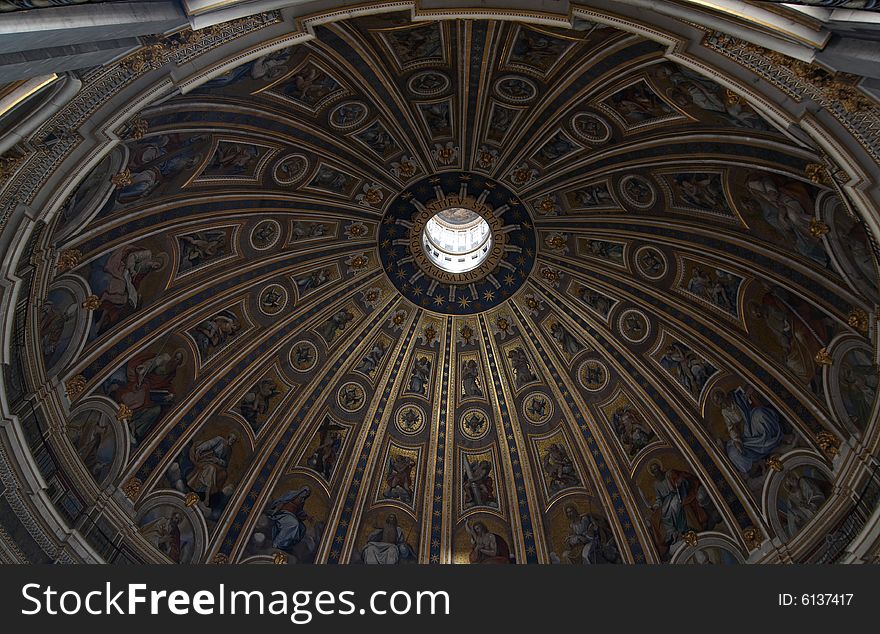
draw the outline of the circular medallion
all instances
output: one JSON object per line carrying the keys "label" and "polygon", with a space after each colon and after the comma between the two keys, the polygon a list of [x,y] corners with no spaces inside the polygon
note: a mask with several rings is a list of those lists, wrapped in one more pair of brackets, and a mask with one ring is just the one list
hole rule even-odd
{"label": "circular medallion", "polygon": [[268,316],[273,316],[278,314],[286,307],[288,300],[288,292],[286,288],[278,284],[270,284],[263,289],[259,296],[259,308],[262,313]]}
{"label": "circular medallion", "polygon": [[650,333],[650,323],[644,314],[640,311],[633,309],[627,309],[621,313],[618,322],[618,327],[624,339],[632,343],[642,343],[647,339]]}
{"label": "circular medallion", "polygon": [[545,423],[551,418],[553,411],[553,405],[551,399],[545,394],[541,392],[532,392],[526,396],[523,402],[523,413],[528,421],[537,425]]}
{"label": "circular medallion", "polygon": [[649,279],[656,280],[665,276],[668,268],[668,264],[665,255],[659,250],[651,246],[642,246],[636,250],[634,256],[636,267],[640,274]]}
{"label": "circular medallion", "polygon": [[347,412],[353,413],[359,411],[364,405],[366,401],[364,388],[358,383],[354,382],[348,382],[341,387],[337,394],[337,402],[341,409]]}
{"label": "circular medallion", "polygon": [[521,287],[534,265],[536,249],[536,238],[531,220],[522,202],[505,186],[476,174],[452,172],[422,179],[391,201],[379,230],[380,257],[385,271],[398,290],[412,302],[436,312],[459,315],[478,313],[492,308],[503,302]]}
{"label": "circular medallion", "polygon": [[537,88],[535,84],[526,78],[517,76],[505,76],[497,80],[494,86],[496,94],[503,99],[509,102],[516,103],[527,103],[534,99],[537,94]]}
{"label": "circular medallion", "polygon": [[281,236],[281,225],[276,221],[271,219],[267,219],[259,222],[250,233],[250,243],[252,247],[257,250],[266,250],[272,248],[277,243]]}
{"label": "circular medallion", "polygon": [[485,436],[489,430],[489,423],[488,418],[482,410],[474,408],[465,411],[460,420],[459,424],[462,434],[467,438],[471,440],[478,440]]}
{"label": "circular medallion", "polygon": [[648,179],[637,175],[628,175],[621,179],[619,186],[619,191],[623,199],[631,206],[638,209],[648,209],[652,207],[656,201],[657,197],[655,188]]}
{"label": "circular medallion", "polygon": [[301,341],[293,345],[290,354],[290,361],[293,368],[300,372],[307,372],[316,366],[318,354],[316,346],[310,342],[306,341]]}
{"label": "circular medallion", "polygon": [[303,154],[291,154],[283,157],[276,162],[273,171],[273,178],[278,185],[286,186],[294,184],[301,180],[305,175],[309,166],[309,161]]}
{"label": "circular medallion", "polygon": [[451,83],[449,79],[446,75],[435,70],[427,70],[416,74],[411,77],[407,85],[410,92],[415,95],[422,97],[430,97],[437,96],[445,92],[449,87]]}
{"label": "circular medallion", "polygon": [[607,122],[601,117],[595,114],[587,112],[583,112],[577,114],[572,117],[571,122],[572,131],[582,140],[592,143],[603,143],[607,141],[611,138],[611,129]]}
{"label": "circular medallion", "polygon": [[590,359],[582,363],[578,370],[578,379],[582,386],[587,390],[593,392],[601,391],[608,383],[609,377],[606,366],[600,361],[594,359]]}
{"label": "circular medallion", "polygon": [[349,101],[336,106],[330,113],[329,118],[329,122],[332,127],[341,130],[345,130],[355,127],[364,121],[368,113],[368,109],[366,105],[360,102],[354,101]]}
{"label": "circular medallion", "polygon": [[426,421],[426,416],[423,410],[419,407],[408,403],[399,409],[395,418],[395,423],[398,430],[407,435],[416,435],[424,429]]}

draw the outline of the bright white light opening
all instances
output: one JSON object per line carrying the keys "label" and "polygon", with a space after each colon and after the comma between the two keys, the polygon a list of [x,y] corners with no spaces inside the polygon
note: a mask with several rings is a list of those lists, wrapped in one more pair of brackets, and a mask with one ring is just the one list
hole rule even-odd
{"label": "bright white light opening", "polygon": [[492,246],[492,232],[486,220],[473,211],[457,207],[447,209],[438,213],[428,220],[423,231],[422,240],[424,251],[435,265],[445,271],[455,273],[464,273],[479,267],[488,256]]}

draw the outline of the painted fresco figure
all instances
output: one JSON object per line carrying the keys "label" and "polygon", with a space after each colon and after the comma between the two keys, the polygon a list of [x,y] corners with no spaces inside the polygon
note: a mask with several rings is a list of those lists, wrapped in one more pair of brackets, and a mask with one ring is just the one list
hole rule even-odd
{"label": "painted fresco figure", "polygon": [[230,142],[224,142],[218,146],[215,154],[212,158],[211,167],[215,171],[226,174],[242,174],[254,163],[259,155],[259,150],[257,146],[250,144]]}
{"label": "painted fresco figure", "polygon": [[96,419],[90,416],[88,421],[81,427],[80,434],[75,443],[77,452],[83,463],[98,483],[101,483],[108,473],[111,466],[114,451],[108,455],[105,446],[105,441],[112,439],[112,430],[108,419],[98,412]]}
{"label": "painted fresco figure", "polygon": [[296,284],[301,295],[307,291],[315,289],[326,283],[330,278],[329,271],[325,269],[319,269],[297,279]]}
{"label": "painted fresco figure", "polygon": [[328,418],[320,427],[318,445],[306,461],[308,466],[322,475],[326,481],[330,482],[342,445],[342,437],[339,432],[345,429]]}
{"label": "painted fresco figure", "polygon": [[76,304],[72,304],[63,309],[59,309],[52,301],[47,299],[40,307],[40,319],[39,328],[41,347],[45,359],[51,359],[58,350],[63,337],[66,325],[70,322],[75,320],[78,311]]}
{"label": "painted fresco figure", "polygon": [[843,356],[840,364],[839,387],[844,406],[849,417],[849,422],[858,429],[863,429],[869,424],[878,386],[878,376],[875,365],[867,352],[861,349],[856,349]]}
{"label": "painted fresco figure", "polygon": [[689,102],[708,112],[716,114],[735,126],[749,129],[764,130],[770,129],[758,114],[737,100],[733,100],[729,103],[724,97],[721,86],[702,76],[684,67],[665,65],[659,69],[660,76],[666,78],[673,84],[672,95],[673,99],[679,106],[686,107]]}
{"label": "painted fresco figure", "polygon": [[578,485],[580,481],[573,462],[569,456],[565,446],[558,443],[552,443],[547,447],[547,452],[542,459],[542,466],[549,483],[548,487],[550,491],[551,495],[558,491],[569,487]]}
{"label": "painted fresco figure", "polygon": [[168,518],[164,516],[150,522],[139,529],[142,535],[161,552],[166,555],[175,563],[181,563],[181,549],[182,545],[180,529],[179,527],[182,520],[181,514],[175,510]]}
{"label": "painted fresco figure", "polygon": [[322,165],[312,180],[311,185],[312,186],[328,190],[340,194],[344,194],[348,188],[352,185],[353,177],[334,169]]}
{"label": "painted fresco figure", "polygon": [[566,48],[563,41],[526,28],[520,31],[519,36],[515,41],[512,53],[512,57],[539,68],[543,68],[555,62]]}
{"label": "painted fresco figure", "polygon": [[700,395],[702,389],[710,377],[716,370],[711,364],[699,357],[685,345],[673,342],[667,346],[664,354],[660,360],[661,365],[671,373],[678,383],[696,398]]}
{"label": "painted fresco figure", "polygon": [[640,413],[628,404],[615,410],[612,417],[612,421],[615,431],[622,443],[628,450],[630,458],[636,455],[656,438],[654,432],[645,423]]}
{"label": "painted fresco figure", "polygon": [[752,318],[763,322],[782,349],[782,360],[789,371],[801,380],[809,384],[814,393],[819,393],[820,389],[817,375],[820,370],[815,360],[817,354],[833,336],[833,323],[811,306],[779,287],[772,287],[763,294],[759,303],[749,302],[749,313]]}
{"label": "painted fresco figure", "polygon": [[226,436],[217,436],[193,445],[190,450],[190,459],[194,466],[193,470],[187,476],[187,486],[193,491],[202,493],[205,506],[211,507],[211,497],[215,494],[222,491],[226,483],[229,464],[233,447],[237,441],[237,434],[231,433]]}
{"label": "painted fresco figure", "polygon": [[357,367],[356,370],[370,376],[377,370],[387,352],[387,345],[384,340],[380,338],[373,345],[363,358]]}
{"label": "painted fresco figure", "polygon": [[479,383],[479,371],[477,363],[474,359],[469,359],[463,363],[461,372],[462,380],[462,389],[465,396],[472,397],[481,397],[484,395]]}
{"label": "painted fresco figure", "polygon": [[260,417],[267,416],[273,399],[281,393],[275,380],[270,378],[266,378],[261,380],[255,388],[245,394],[239,407],[241,415],[253,426],[258,425]]}
{"label": "painted fresco figure", "polygon": [[797,183],[779,185],[776,179],[766,174],[754,176],[748,180],[747,187],[752,200],[756,203],[765,221],[777,230],[783,239],[791,241],[796,251],[802,255],[815,261],[824,267],[828,267],[829,259],[822,242],[810,234],[810,222],[814,217],[811,210],[803,206]]}
{"label": "painted fresco figure", "polygon": [[827,499],[816,481],[805,475],[799,475],[794,472],[789,472],[783,481],[782,487],[786,495],[783,501],[784,509],[785,528],[790,538],[795,536],[817,513]]}
{"label": "painted fresco figure", "polygon": [[469,556],[469,563],[474,564],[510,564],[510,552],[508,544],[500,535],[490,532],[482,521],[478,521],[471,525],[470,520],[466,520],[466,530],[469,536],[472,546]]}
{"label": "painted fresco figure", "polygon": [[316,66],[309,64],[291,77],[284,85],[284,91],[291,97],[310,107],[317,105],[321,100],[339,87],[338,82]]}
{"label": "painted fresco figure", "polygon": [[604,184],[598,184],[588,185],[578,189],[573,192],[573,197],[578,204],[583,207],[593,207],[605,205],[613,202],[613,198],[606,185]]}
{"label": "painted fresco figure", "polygon": [[145,352],[135,356],[124,367],[114,372],[104,385],[104,391],[119,404],[124,404],[132,410],[132,416],[129,422],[131,433],[132,443],[136,445],[146,436],[165,411],[175,400],[173,384],[177,371],[184,363],[184,354],[182,350],[176,350],[173,354]]}
{"label": "painted fresco figure", "polygon": [[428,392],[431,372],[431,363],[429,359],[423,356],[414,361],[408,387],[408,391],[414,393],[426,396]]}
{"label": "painted fresco figure", "polygon": [[251,62],[237,67],[212,79],[201,87],[201,89],[218,88],[231,85],[243,79],[248,78],[255,80],[267,79],[272,80],[282,76],[288,70],[287,63],[291,53],[290,49],[282,49],[268,54]]}
{"label": "painted fresco figure", "polygon": [[495,484],[492,475],[492,464],[487,460],[481,460],[477,462],[471,462],[466,458],[465,463],[465,472],[463,476],[464,507],[479,506],[486,506],[497,508],[498,504],[495,489]]}
{"label": "painted fresco figure", "polygon": [[610,532],[603,529],[595,517],[589,514],[581,514],[575,505],[569,504],[565,508],[565,515],[569,522],[569,533],[564,542],[566,547],[561,559],[554,553],[549,554],[554,563],[589,564],[619,563],[621,559],[614,539]]}
{"label": "painted fresco figure", "polygon": [[726,442],[726,452],[736,468],[743,474],[749,474],[756,463],[768,457],[782,444],[784,433],[779,412],[772,406],[757,406],[754,401],[752,390],[740,387],[726,394],[720,390],[713,393],[713,403],[720,408],[730,440]]}
{"label": "painted fresco figure", "polygon": [[235,337],[241,329],[241,323],[236,315],[228,311],[224,311],[199,323],[192,331],[192,335],[203,358],[206,359],[219,348],[223,346],[229,339]]}
{"label": "painted fresco figure", "polygon": [[361,553],[363,563],[371,565],[394,565],[414,559],[415,553],[409,544],[403,530],[398,524],[397,516],[389,513],[381,526],[375,526],[374,530],[369,533],[366,544]]}
{"label": "painted fresco figure", "polygon": [[347,325],[354,319],[354,315],[347,309],[342,309],[333,315],[317,329],[319,333],[328,343],[332,343],[338,333],[346,328]]}
{"label": "painted fresco figure", "polygon": [[583,349],[583,345],[560,323],[555,323],[551,328],[551,335],[557,342],[560,346],[562,350],[566,355],[573,356],[577,355]]}
{"label": "painted fresco figure", "polygon": [[437,56],[441,51],[442,42],[439,30],[433,26],[423,27],[389,32],[389,40],[397,54],[404,63],[419,59]]}
{"label": "painted fresco figure", "polygon": [[507,355],[514,373],[516,385],[521,386],[538,379],[532,371],[530,362],[525,352],[521,347],[517,347],[508,351]]}
{"label": "painted fresco figure", "polygon": [[739,278],[715,268],[712,273],[708,272],[700,267],[695,267],[688,282],[688,290],[692,293],[721,309],[733,314],[737,314],[737,292],[741,282]]}
{"label": "painted fresco figure", "polygon": [[154,254],[151,250],[134,245],[125,245],[112,252],[107,258],[100,272],[92,275],[91,284],[95,292],[99,294],[101,304],[96,314],[95,329],[96,335],[101,333],[141,307],[142,301],[140,286],[146,276],[162,268],[164,264],[162,257]]}
{"label": "painted fresco figure", "polygon": [[579,293],[581,299],[586,304],[604,317],[607,317],[613,306],[613,300],[606,296],[586,286],[582,286]]}
{"label": "painted fresco figure", "polygon": [[664,469],[661,463],[654,461],[647,467],[654,478],[653,484],[655,499],[651,506],[652,514],[651,518],[656,543],[662,557],[668,555],[671,548],[688,530],[701,531],[715,525],[714,517],[718,513],[712,507],[705,489],[693,474],[673,469]]}
{"label": "painted fresco figure", "polygon": [[644,83],[640,82],[623,89],[611,96],[611,100],[618,112],[626,122],[632,125],[649,121],[675,112],[664,102]]}
{"label": "painted fresco figure", "polygon": [[292,239],[295,241],[310,238],[324,237],[328,232],[327,225],[320,223],[306,223],[299,221],[294,223],[292,231]]}
{"label": "painted fresco figure", "polygon": [[299,489],[287,491],[279,498],[269,503],[266,513],[272,523],[271,539],[273,547],[282,550],[290,550],[302,541],[306,531],[305,521],[308,517],[304,509],[305,502],[312,492],[307,485]]}
{"label": "painted fresco figure", "polygon": [[181,268],[192,268],[226,254],[227,238],[225,232],[209,232],[205,231],[180,236],[180,241],[183,247],[182,261],[186,266]]}
{"label": "painted fresco figure", "polygon": [[412,472],[416,465],[416,461],[411,457],[403,455],[395,455],[389,458],[386,473],[386,488],[383,494],[386,499],[396,499],[406,503],[411,503],[413,494]]}

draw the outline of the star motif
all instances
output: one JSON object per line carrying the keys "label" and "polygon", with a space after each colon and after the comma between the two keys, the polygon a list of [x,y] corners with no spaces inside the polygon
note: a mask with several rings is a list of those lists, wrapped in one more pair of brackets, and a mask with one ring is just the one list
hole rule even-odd
{"label": "star motif", "polygon": [[458,302],[462,309],[465,309],[469,307],[470,301],[465,297],[463,297],[458,300]]}
{"label": "star motif", "polygon": [[504,279],[505,283],[508,285],[512,285],[515,283],[515,279],[513,275],[509,274],[507,274]]}
{"label": "star motif", "polygon": [[440,294],[434,296],[434,303],[439,306],[444,304],[445,300]]}
{"label": "star motif", "polygon": [[483,296],[484,300],[489,301],[493,301],[495,295],[494,291],[489,290],[485,290],[487,291],[484,291]]}

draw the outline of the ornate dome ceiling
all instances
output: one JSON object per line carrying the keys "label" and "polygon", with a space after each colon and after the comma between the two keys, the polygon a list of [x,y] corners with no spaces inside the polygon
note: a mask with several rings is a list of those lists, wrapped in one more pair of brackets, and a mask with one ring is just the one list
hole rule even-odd
{"label": "ornate dome ceiling", "polygon": [[[666,46],[626,30],[576,17],[571,28],[493,19],[411,21],[409,11],[364,15],[314,26],[314,39],[261,53],[167,99],[146,102],[115,143],[76,184],[32,243],[30,309],[21,323],[21,391],[40,395],[46,410],[40,445],[58,465],[58,506],[73,520],[86,507],[95,509],[81,531],[106,535],[102,558],[178,562],[490,562],[494,563],[735,562],[810,558],[845,506],[841,450],[871,453],[877,381],[871,329],[879,291],[872,240],[837,181],[826,176],[822,154],[766,109],[757,111],[716,72],[669,60]],[[493,238],[484,260],[470,272],[448,272],[424,249],[423,228],[436,213],[461,208],[485,219]],[[494,556],[473,549],[481,531],[497,536]],[[394,525],[394,553],[381,546]]]}

